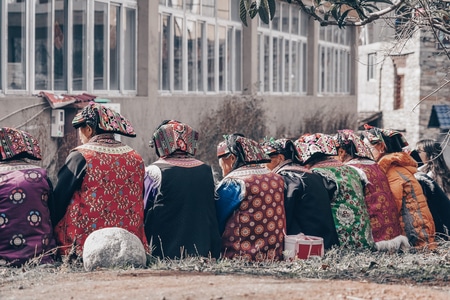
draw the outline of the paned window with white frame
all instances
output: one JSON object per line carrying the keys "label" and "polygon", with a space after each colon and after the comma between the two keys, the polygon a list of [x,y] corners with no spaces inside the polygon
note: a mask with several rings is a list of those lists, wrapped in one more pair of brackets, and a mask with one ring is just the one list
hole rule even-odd
{"label": "paned window with white frame", "polygon": [[318,82],[319,86],[318,90],[320,94],[350,94],[350,88],[351,65],[350,56],[350,31],[346,29],[340,29],[335,26],[320,27],[318,51],[319,51],[319,78]]}
{"label": "paned window with white frame", "polygon": [[286,3],[276,2],[277,8],[277,14],[269,24],[265,24],[260,20],[258,28],[258,72],[259,76],[258,87],[260,93],[306,94],[307,75],[307,36],[308,28],[307,17],[297,6]]}
{"label": "paned window with white frame", "polygon": [[158,90],[162,93],[228,93],[239,92],[242,87],[242,24],[237,16],[238,2],[232,1],[201,0],[173,1],[160,0],[159,13],[159,76]]}
{"label": "paned window with white frame", "polygon": [[86,0],[39,0],[31,1],[9,0],[0,2],[0,34],[5,43],[0,44],[0,67],[0,93],[9,94],[29,94],[43,90],[59,92],[90,92],[99,93],[136,94],[137,36],[137,0],[100,0],[96,1]]}

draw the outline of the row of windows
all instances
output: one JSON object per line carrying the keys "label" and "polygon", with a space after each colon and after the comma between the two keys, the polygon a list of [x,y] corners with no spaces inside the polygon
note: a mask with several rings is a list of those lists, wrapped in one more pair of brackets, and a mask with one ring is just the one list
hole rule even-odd
{"label": "row of windows", "polygon": [[136,0],[121,0],[112,2],[103,0],[98,1],[84,0],[39,0],[33,1],[9,0],[0,2],[0,29],[0,39],[8,42],[0,44],[0,89],[5,93],[23,93],[27,91],[52,90],[68,92],[77,91],[95,91],[99,93],[110,91],[136,93],[136,33],[137,29]]}
{"label": "row of windows", "polygon": [[159,90],[173,92],[235,92],[241,90],[242,74],[241,66],[242,50],[242,23],[197,16],[191,16],[184,13],[178,13],[160,7],[159,24],[160,45],[159,50],[160,63],[159,76]]}

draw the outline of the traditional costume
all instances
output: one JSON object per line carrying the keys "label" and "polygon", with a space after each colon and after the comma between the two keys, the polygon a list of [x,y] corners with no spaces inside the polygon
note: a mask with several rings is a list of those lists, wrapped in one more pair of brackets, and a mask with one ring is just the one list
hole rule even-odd
{"label": "traditional costume", "polygon": [[73,254],[81,257],[84,243],[89,234],[95,230],[107,227],[121,227],[136,235],[147,248],[147,243],[144,231],[144,203],[143,199],[144,185],[144,163],[142,157],[130,147],[114,139],[114,133],[132,137],[136,136],[130,122],[118,113],[97,103],[90,102],[81,112],[77,114],[72,122],[73,126],[77,128],[86,124],[94,128],[97,133],[86,143],[73,149],[68,156],[64,165],[58,173],[58,181],[54,193],[54,201],[51,206],[52,218],[56,225],[55,230],[57,241],[64,255]]}
{"label": "traditional costume", "polygon": [[28,133],[17,129],[5,127],[0,129],[0,259],[5,260],[9,265],[19,266],[34,258],[39,263],[53,263],[53,254],[51,250],[55,250],[55,243],[48,205],[48,201],[52,196],[52,186],[45,169],[30,163],[26,159],[41,160],[41,154],[38,142]]}
{"label": "traditional costume", "polygon": [[152,143],[155,147],[159,159],[146,168],[145,181],[145,197],[146,205],[145,232],[151,247],[153,256],[164,258],[182,258],[188,256],[220,257],[220,238],[214,202],[214,181],[211,167],[201,161],[194,158],[199,134],[189,126],[173,120],[163,122],[154,132]]}
{"label": "traditional costume", "polygon": [[414,175],[417,171],[417,162],[407,153],[401,150],[408,145],[402,134],[396,131],[371,127],[367,127],[364,135],[368,142],[372,144],[383,143],[386,154],[380,157],[377,163],[386,175],[396,203],[397,209],[400,214],[400,222],[402,229],[402,233],[408,237],[410,244],[416,247],[424,247],[435,248],[434,241],[435,227],[432,215],[427,204],[427,201],[420,184],[417,180]]}
{"label": "traditional costume", "polygon": [[218,185],[216,192],[217,194],[216,205],[219,223],[222,235],[222,252],[224,257],[231,258],[241,258],[254,261],[281,260],[284,246],[284,236],[286,228],[286,221],[284,205],[284,182],[281,176],[270,171],[259,164],[269,162],[270,158],[265,154],[262,148],[257,142],[239,135],[234,134],[226,137],[225,141],[218,145],[218,158],[232,154],[237,158],[232,171],[225,176]]}
{"label": "traditional costume", "polygon": [[336,136],[336,140],[339,147],[345,150],[352,158],[344,164],[357,167],[363,171],[367,179],[364,188],[365,201],[369,214],[373,237],[375,242],[390,240],[402,234],[402,232],[399,220],[400,216],[386,176],[379,166],[372,158],[370,151],[361,139],[351,130],[339,130]]}
{"label": "traditional costume", "polygon": [[334,182],[329,181],[298,163],[296,157],[296,151],[295,146],[291,140],[287,139],[270,139],[264,142],[263,147],[268,155],[283,154],[285,160],[280,163],[271,171],[282,176],[285,183],[284,200],[286,216],[286,231],[287,235],[294,235],[302,233],[309,235],[322,237],[324,240],[324,246],[326,250],[334,246],[339,246],[339,240],[337,234],[331,209],[331,201],[332,193],[329,193],[326,187],[331,185],[330,190],[335,188]]}
{"label": "traditional costume", "polygon": [[353,248],[373,248],[375,245],[371,231],[369,214],[364,200],[364,196],[361,173],[356,169],[350,166],[345,165],[332,157],[337,155],[336,145],[332,137],[321,133],[304,135],[294,142],[298,151],[299,159],[303,164],[307,165],[314,172],[330,180],[334,181],[336,185],[336,189],[331,202],[331,207],[337,232],[341,246]]}

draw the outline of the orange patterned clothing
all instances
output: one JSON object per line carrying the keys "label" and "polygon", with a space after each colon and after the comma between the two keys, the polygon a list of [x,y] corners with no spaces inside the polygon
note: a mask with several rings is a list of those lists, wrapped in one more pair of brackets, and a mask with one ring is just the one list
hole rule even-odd
{"label": "orange patterned clothing", "polygon": [[[69,254],[72,246],[75,246],[75,253],[81,257],[84,243],[89,234],[95,230],[108,227],[118,227],[123,228],[136,235],[142,242],[144,247],[148,247],[144,231],[144,206],[143,197],[144,163],[140,155],[128,146],[114,140],[110,134],[95,136],[95,137],[85,144],[75,148],[73,152],[81,153],[85,161],[85,173],[81,182],[81,187],[75,190],[64,215],[57,224],[55,230],[58,245],[62,247],[63,254]],[[58,185],[62,179],[59,174]]]}
{"label": "orange patterned clothing", "polygon": [[400,222],[404,234],[408,237],[410,244],[418,248],[427,247],[431,249],[437,247],[434,243],[435,227],[434,221],[421,186],[414,175],[417,171],[417,164],[413,158],[406,152],[395,152],[384,155],[378,162],[381,169],[386,173],[390,186],[392,192],[397,205],[397,208],[400,213]]}
{"label": "orange patterned clothing", "polygon": [[[256,261],[271,260],[280,260],[282,255],[286,223],[284,205],[284,182],[281,176],[272,172],[261,166],[243,166],[231,172],[222,180],[217,189],[218,198],[216,204],[219,217],[227,209],[227,205],[235,206],[230,215],[225,221],[222,239],[222,248],[223,256],[230,258],[241,257],[245,259]],[[233,195],[234,198],[238,197],[240,199],[230,199],[228,195]]]}

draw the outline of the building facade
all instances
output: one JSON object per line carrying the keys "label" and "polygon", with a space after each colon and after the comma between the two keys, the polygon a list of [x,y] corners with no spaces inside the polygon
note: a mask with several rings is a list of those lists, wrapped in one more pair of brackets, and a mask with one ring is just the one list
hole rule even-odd
{"label": "building facade", "polygon": [[122,138],[124,142],[136,149],[148,163],[155,159],[153,151],[147,147],[154,128],[164,119],[176,119],[191,124],[194,128],[229,95],[254,95],[260,98],[267,117],[268,135],[296,135],[306,117],[323,116],[323,112],[336,116],[350,114],[356,127],[357,95],[357,41],[355,28],[320,27],[318,23],[302,14],[298,7],[283,1],[277,2],[277,14],[268,26],[257,19],[249,20],[249,25],[244,27],[239,18],[238,1],[200,0],[38,0],[34,1],[10,0],[0,2],[0,126],[16,127],[30,132],[40,141],[44,156],[42,163],[54,178],[70,149],[80,142],[70,123],[82,104],[72,104],[63,107],[64,119],[64,135],[55,137],[51,133],[52,109],[46,100],[38,96],[41,91],[71,95],[88,94],[112,101],[133,124],[137,133],[136,139]]}

